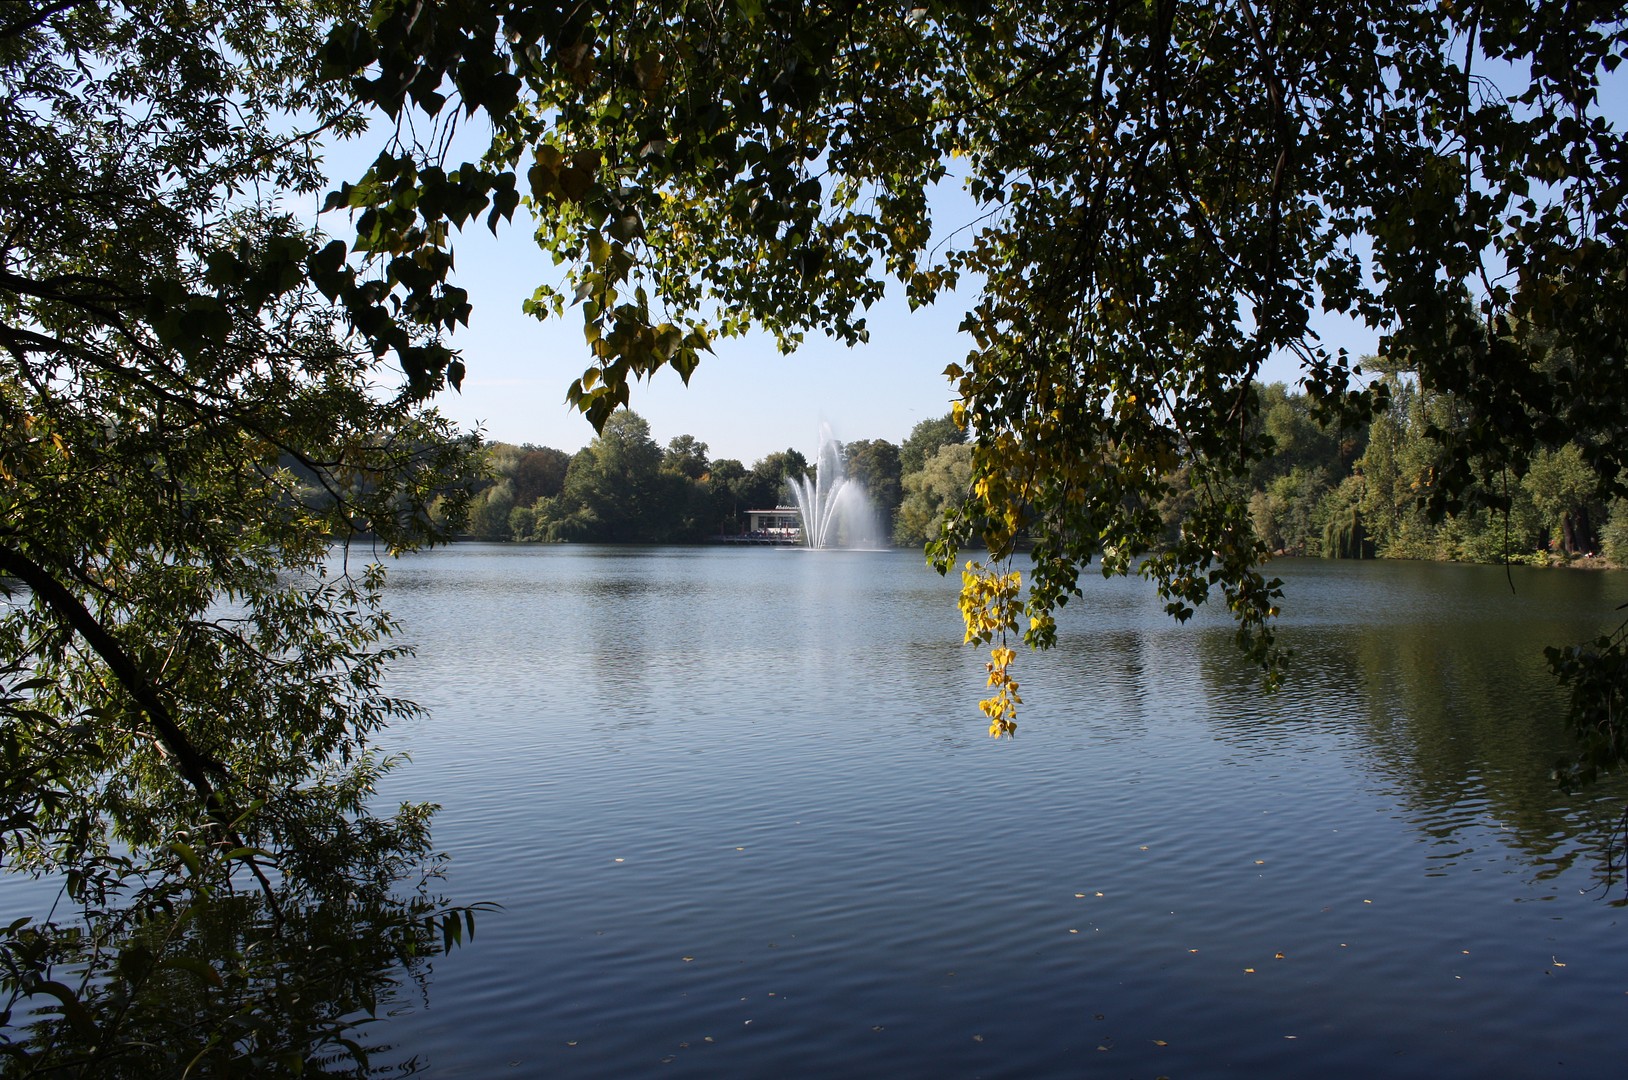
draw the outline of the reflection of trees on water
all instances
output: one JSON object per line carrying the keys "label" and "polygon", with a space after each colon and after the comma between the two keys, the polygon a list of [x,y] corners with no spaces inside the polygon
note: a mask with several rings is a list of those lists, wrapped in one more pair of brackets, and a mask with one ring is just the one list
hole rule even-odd
{"label": "reflection of trees on water", "polygon": [[1054,656],[1031,662],[1032,669],[1046,665],[1045,676],[1028,695],[1030,715],[1037,722],[1055,722],[1048,717],[1056,707],[1067,708],[1067,722],[1076,723],[1084,718],[1103,727],[1102,736],[1110,741],[1144,736],[1152,719],[1186,711],[1179,685],[1167,685],[1164,677],[1187,666],[1184,658],[1165,657],[1160,636],[1137,628],[1120,627],[1060,636]]}
{"label": "reflection of trees on water", "polygon": [[1474,830],[1497,831],[1499,844],[1524,854],[1542,881],[1562,873],[1581,856],[1594,862],[1597,874],[1607,873],[1605,849],[1628,794],[1628,778],[1616,778],[1570,798],[1556,788],[1550,769],[1573,749],[1563,722],[1564,702],[1542,662],[1541,645],[1577,636],[1576,625],[1478,619],[1459,610],[1450,622],[1402,619],[1390,622],[1291,628],[1283,637],[1296,654],[1289,683],[1281,694],[1239,707],[1259,685],[1257,675],[1239,660],[1228,633],[1202,633],[1199,665],[1210,696],[1236,705],[1208,712],[1210,726],[1223,740],[1250,748],[1279,740],[1344,736],[1352,739],[1358,766],[1382,781],[1405,821],[1436,842],[1466,846],[1439,859],[1448,864],[1470,853]]}
{"label": "reflection of trees on water", "polygon": [[427,887],[439,873],[439,858],[400,848],[384,822],[358,831],[348,857],[330,845],[327,875],[341,890],[323,895],[285,883],[265,892],[231,887],[229,858],[200,849],[187,875],[110,857],[94,882],[75,879],[49,917],[16,922],[0,933],[0,1013],[10,1030],[0,1031],[0,1074],[19,1077],[67,1075],[141,1079],[187,1075],[362,1077],[415,1075],[424,1064],[375,1036],[374,1021],[427,1002],[432,962],[473,929],[473,909],[451,909]]}

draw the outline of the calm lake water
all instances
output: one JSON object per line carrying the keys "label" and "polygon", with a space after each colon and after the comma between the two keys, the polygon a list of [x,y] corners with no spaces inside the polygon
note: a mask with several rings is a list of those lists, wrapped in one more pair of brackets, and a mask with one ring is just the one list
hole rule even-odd
{"label": "calm lake water", "polygon": [[436,1077],[552,1076],[1205,1077],[1619,1076],[1628,1055],[1628,912],[1597,890],[1603,841],[1628,789],[1620,783],[1568,800],[1553,791],[1546,771],[1567,745],[1539,647],[1596,634],[1628,594],[1628,575],[1525,571],[1470,567],[1285,561],[1285,639],[1298,653],[1288,690],[1268,699],[1235,655],[1224,616],[1173,624],[1143,582],[1093,579],[1065,614],[1057,650],[1018,657],[1025,704],[1016,741],[990,741],[979,713],[984,655],[961,644],[954,589],[911,554],[463,545],[395,563],[387,598],[421,653],[399,669],[392,688],[433,710],[390,736],[414,757],[385,794],[441,802],[435,838],[453,856],[448,895],[503,904],[375,1034]]}

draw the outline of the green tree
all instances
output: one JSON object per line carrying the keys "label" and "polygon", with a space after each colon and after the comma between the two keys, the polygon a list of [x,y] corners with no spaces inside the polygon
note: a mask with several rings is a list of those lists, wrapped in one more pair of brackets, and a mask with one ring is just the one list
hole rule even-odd
{"label": "green tree", "polygon": [[1377,552],[1361,508],[1364,490],[1363,478],[1357,474],[1348,477],[1325,497],[1321,510],[1323,533],[1320,553],[1327,558],[1350,559],[1373,559]]}
{"label": "green tree", "polygon": [[1330,490],[1327,471],[1319,467],[1308,469],[1297,466],[1269,483],[1265,490],[1256,490],[1250,501],[1250,515],[1257,537],[1272,550],[1294,555],[1315,555],[1320,553],[1325,521],[1322,505]]}
{"label": "green tree", "polygon": [[713,503],[709,489],[700,481],[678,473],[663,470],[657,478],[654,501],[648,521],[648,540],[655,543],[692,543],[704,540],[716,531],[712,513]]}
{"label": "green tree", "polygon": [[901,476],[907,476],[924,468],[927,462],[945,445],[960,444],[967,442],[967,433],[962,425],[957,422],[953,413],[940,417],[921,421],[915,425],[899,448],[899,455]]}
{"label": "green tree", "polygon": [[661,476],[662,450],[651,436],[648,422],[629,410],[619,410],[607,420],[601,432],[589,445],[572,458],[560,496],[537,504],[535,529],[542,539],[615,543],[659,542],[670,538],[671,524],[664,516],[666,491]]}
{"label": "green tree", "polygon": [[737,535],[741,531],[743,511],[757,507],[747,495],[751,476],[741,461],[734,459],[721,459],[712,463],[702,482],[709,496],[713,531],[721,535]]}
{"label": "green tree", "polygon": [[1600,550],[1599,524],[1605,520],[1606,511],[1598,495],[1602,485],[1585,460],[1580,445],[1569,441],[1557,450],[1540,449],[1533,457],[1522,482],[1550,538],[1550,545],[1566,555],[1595,554]]}
{"label": "green tree", "polygon": [[762,509],[787,504],[791,498],[786,482],[791,479],[811,476],[810,466],[805,456],[793,447],[784,451],[772,452],[753,465],[749,481],[743,492],[750,504],[746,509]]}
{"label": "green tree", "polygon": [[892,535],[892,524],[902,498],[902,464],[900,448],[884,439],[852,441],[843,447],[845,473],[864,487],[878,512],[886,535]]}
{"label": "green tree", "polygon": [[1602,551],[1606,558],[1616,567],[1628,569],[1628,500],[1618,499],[1612,505],[1606,525],[1602,532]]}
{"label": "green tree", "polygon": [[938,448],[923,468],[906,476],[903,482],[903,496],[896,519],[894,541],[901,546],[919,546],[940,533],[945,517],[966,502],[971,494],[971,448],[964,444],[950,443]]}
{"label": "green tree", "polygon": [[0,927],[0,1044],[11,1071],[81,1075],[292,1074],[356,1047],[356,1017],[397,978],[440,948],[428,920],[450,916],[420,886],[431,871],[427,806],[380,807],[370,793],[395,761],[375,748],[382,727],[415,709],[384,691],[384,669],[403,652],[380,605],[382,573],[349,547],[360,538],[397,553],[437,539],[429,504],[438,491],[444,521],[461,522],[473,447],[411,392],[391,393],[383,358],[442,356],[431,335],[394,321],[366,335],[335,331],[383,295],[344,304],[333,249],[277,205],[277,193],[315,191],[318,136],[355,130],[360,120],[338,86],[311,81],[310,61],[334,17],[359,15],[344,3],[78,1],[0,5],[0,587],[0,852],[8,871],[59,876],[65,888],[55,915]]}
{"label": "green tree", "polygon": [[700,480],[709,470],[708,445],[698,441],[692,436],[687,434],[673,437],[663,454],[662,463],[663,470],[694,480]]}
{"label": "green tree", "polygon": [[1253,471],[1255,483],[1259,488],[1297,469],[1308,470],[1320,469],[1330,476],[1343,472],[1346,464],[1345,455],[1360,445],[1360,440],[1343,440],[1338,432],[1329,430],[1314,415],[1313,401],[1305,395],[1293,393],[1282,383],[1276,382],[1260,387],[1259,420],[1263,435],[1270,441]]}
{"label": "green tree", "polygon": [[470,502],[468,514],[468,534],[475,539],[486,541],[502,541],[515,538],[511,530],[510,520],[511,512],[517,508],[513,482],[505,477],[483,489]]}
{"label": "green tree", "polygon": [[541,498],[557,495],[562,490],[570,455],[555,448],[524,445],[510,476],[514,484],[515,500],[518,506],[529,507]]}

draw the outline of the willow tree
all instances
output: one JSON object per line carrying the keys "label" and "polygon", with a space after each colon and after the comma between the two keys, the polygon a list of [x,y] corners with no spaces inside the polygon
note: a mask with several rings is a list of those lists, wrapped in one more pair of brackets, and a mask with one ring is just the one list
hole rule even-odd
{"label": "willow tree", "polygon": [[[373,746],[383,724],[413,707],[386,694],[382,671],[400,652],[379,602],[380,574],[360,552],[340,557],[331,546],[363,537],[395,551],[432,540],[426,500],[462,470],[467,447],[411,394],[379,392],[390,338],[338,332],[342,316],[365,310],[360,296],[342,310],[313,284],[325,241],[304,231],[277,200],[317,186],[316,137],[355,127],[353,104],[311,78],[309,56],[344,3],[58,0],[0,7],[0,590],[0,858],[8,871],[54,875],[69,901],[0,928],[0,1048],[8,1074],[178,1075],[184,1070],[293,1074],[355,1047],[353,1024],[390,983],[432,952],[448,911],[414,888],[433,869],[424,804],[377,809],[370,792],[393,761]],[[415,332],[402,345],[433,350],[433,339]]]}
{"label": "willow tree", "polygon": [[[1454,509],[1477,475],[1518,471],[1533,450],[1582,432],[1584,457],[1608,489],[1621,492],[1628,444],[1624,215],[1628,152],[1599,92],[1628,49],[1620,5],[1525,2],[1034,2],[939,0],[889,6],[848,0],[583,0],[570,3],[380,0],[369,23],[339,28],[322,58],[361,98],[431,139],[403,142],[330,202],[356,214],[360,249],[399,261],[440,259],[451,242],[445,224],[483,212],[494,229],[524,202],[536,218],[535,240],[567,267],[527,305],[539,318],[579,318],[593,361],[567,393],[596,425],[629,399],[630,384],[666,365],[687,377],[715,339],[760,327],[790,349],[810,330],[856,344],[867,337],[863,310],[891,287],[923,305],[964,279],[976,293],[962,323],[971,351],[948,369],[973,446],[973,500],[931,552],[942,569],[974,539],[992,556],[965,571],[968,639],[998,643],[990,679],[1009,690],[1009,636],[1044,647],[1083,567],[1147,575],[1178,620],[1218,592],[1237,619],[1239,644],[1276,679],[1272,623],[1280,593],[1229,482],[1266,450],[1252,386],[1269,357],[1294,357],[1322,415],[1356,422],[1386,401],[1350,355],[1315,331],[1319,311],[1346,317],[1379,333],[1381,356],[1468,410],[1424,496],[1436,513]],[[453,168],[433,151],[457,115],[487,116],[494,134],[482,159]],[[1198,493],[1179,541],[1161,549],[1158,504],[1179,464]],[[960,221],[933,221],[936,187],[963,184],[976,209]],[[444,283],[409,267],[395,282],[409,302],[436,302]],[[1034,541],[1026,596],[1004,566],[1020,534]],[[988,704],[994,734],[1011,731],[1013,698],[1001,692]],[[1521,343],[1536,336],[1553,345],[1542,364]]]}

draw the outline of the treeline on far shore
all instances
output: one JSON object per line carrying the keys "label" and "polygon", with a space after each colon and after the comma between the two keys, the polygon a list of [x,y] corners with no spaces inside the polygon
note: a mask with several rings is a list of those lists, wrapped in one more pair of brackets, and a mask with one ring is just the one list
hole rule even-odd
{"label": "treeline on far shore", "polygon": [[[772,453],[749,466],[736,459],[711,459],[707,444],[686,433],[659,446],[643,417],[624,409],[611,414],[598,438],[573,455],[553,448],[495,442],[487,444],[488,475],[472,496],[466,538],[493,541],[637,543],[696,543],[744,532],[747,512],[789,504],[788,478],[812,476],[812,463],[795,447]],[[970,479],[970,451],[964,434],[948,416],[920,422],[901,445],[884,440],[857,440],[841,445],[845,474],[863,485],[896,544],[922,545],[936,528],[946,503],[962,498]]]}
{"label": "treeline on far shore", "polygon": [[[1421,393],[1411,379],[1391,373],[1391,407],[1361,430],[1330,430],[1315,421],[1310,399],[1278,382],[1259,387],[1257,420],[1276,447],[1226,494],[1247,503],[1254,529],[1273,551],[1292,555],[1495,562],[1583,561],[1628,567],[1628,502],[1603,503],[1592,494],[1599,488],[1576,443],[1541,449],[1523,476],[1510,478],[1495,490],[1473,491],[1459,512],[1432,516],[1423,505],[1443,453],[1427,432],[1463,422],[1452,396]],[[795,447],[771,454],[749,466],[735,459],[710,459],[707,444],[683,434],[661,447],[638,414],[620,409],[591,444],[573,455],[553,448],[495,442],[487,444],[488,473],[473,495],[467,538],[492,541],[639,543],[696,543],[744,532],[746,512],[788,503],[787,478],[811,475],[811,463]],[[842,446],[845,474],[864,485],[896,545],[919,546],[932,537],[945,510],[965,498],[970,486],[971,448],[949,415],[919,423],[901,445],[876,438],[849,442]],[[1158,509],[1174,538],[1194,499],[1183,467],[1172,478],[1172,492]]]}

